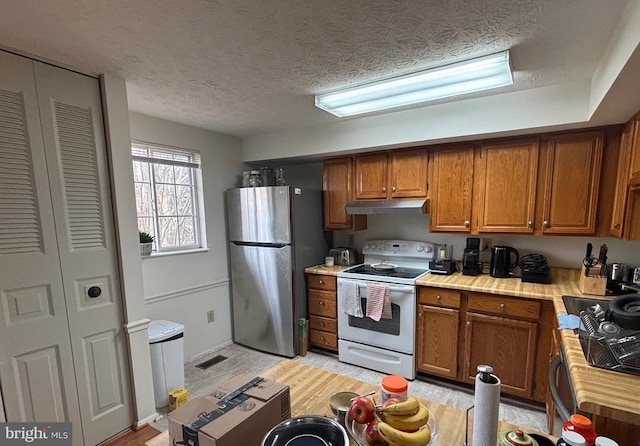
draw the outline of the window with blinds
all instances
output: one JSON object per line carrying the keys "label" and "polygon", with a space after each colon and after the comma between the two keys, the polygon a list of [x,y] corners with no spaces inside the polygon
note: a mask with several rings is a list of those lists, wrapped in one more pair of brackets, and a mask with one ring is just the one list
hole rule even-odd
{"label": "window with blinds", "polygon": [[134,141],[132,145],[132,152],[138,229],[154,236],[153,247],[154,252],[164,252],[194,249],[202,247],[201,236],[204,230],[204,219],[199,210],[200,156],[198,152],[190,150]]}

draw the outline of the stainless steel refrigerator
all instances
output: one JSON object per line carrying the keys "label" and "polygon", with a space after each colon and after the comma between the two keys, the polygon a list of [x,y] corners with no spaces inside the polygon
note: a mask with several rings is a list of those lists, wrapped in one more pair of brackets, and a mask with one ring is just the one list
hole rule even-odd
{"label": "stainless steel refrigerator", "polygon": [[256,349],[292,358],[298,353],[299,339],[298,318],[307,317],[307,301],[304,271],[305,267],[322,263],[328,247],[323,229],[322,206],[322,191],[283,186],[228,189],[226,194],[233,319],[233,334],[235,342]]}

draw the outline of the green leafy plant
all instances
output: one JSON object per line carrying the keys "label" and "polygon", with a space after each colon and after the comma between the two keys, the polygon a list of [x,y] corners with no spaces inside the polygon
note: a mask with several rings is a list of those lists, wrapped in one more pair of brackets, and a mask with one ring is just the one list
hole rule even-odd
{"label": "green leafy plant", "polygon": [[139,231],[139,235],[140,243],[152,243],[154,239],[154,237],[148,233],[143,231]]}

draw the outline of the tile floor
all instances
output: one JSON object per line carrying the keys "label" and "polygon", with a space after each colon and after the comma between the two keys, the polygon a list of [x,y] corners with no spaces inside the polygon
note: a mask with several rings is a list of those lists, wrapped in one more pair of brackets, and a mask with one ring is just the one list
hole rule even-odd
{"label": "tile floor", "polygon": [[[210,389],[232,377],[242,373],[260,373],[272,367],[284,358],[250,349],[236,344],[228,346],[194,359],[185,364],[185,386],[191,397],[206,393]],[[420,398],[462,409],[472,406],[474,398],[473,389],[424,377],[420,377],[409,383],[409,392]],[[308,351],[305,357],[297,356],[292,360],[373,384],[379,384],[384,374],[338,361],[337,355],[319,350]],[[532,431],[546,432],[546,419],[544,408],[521,403],[503,398],[500,405],[500,419]],[[223,355],[226,359],[204,370],[195,366],[216,355]],[[159,409],[160,416],[152,425],[161,431],[167,428],[166,409]]]}

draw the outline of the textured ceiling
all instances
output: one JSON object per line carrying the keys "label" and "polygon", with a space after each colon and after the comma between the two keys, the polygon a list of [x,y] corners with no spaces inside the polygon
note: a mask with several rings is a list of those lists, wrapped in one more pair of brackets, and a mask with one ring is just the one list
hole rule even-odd
{"label": "textured ceiling", "polygon": [[239,136],[269,133],[338,120],[313,106],[313,95],[341,87],[504,50],[510,48],[515,84],[498,92],[526,89],[590,78],[622,14],[627,0],[225,0],[21,0],[0,0],[0,46],[25,52],[89,73],[112,73],[126,80],[131,111]]}

